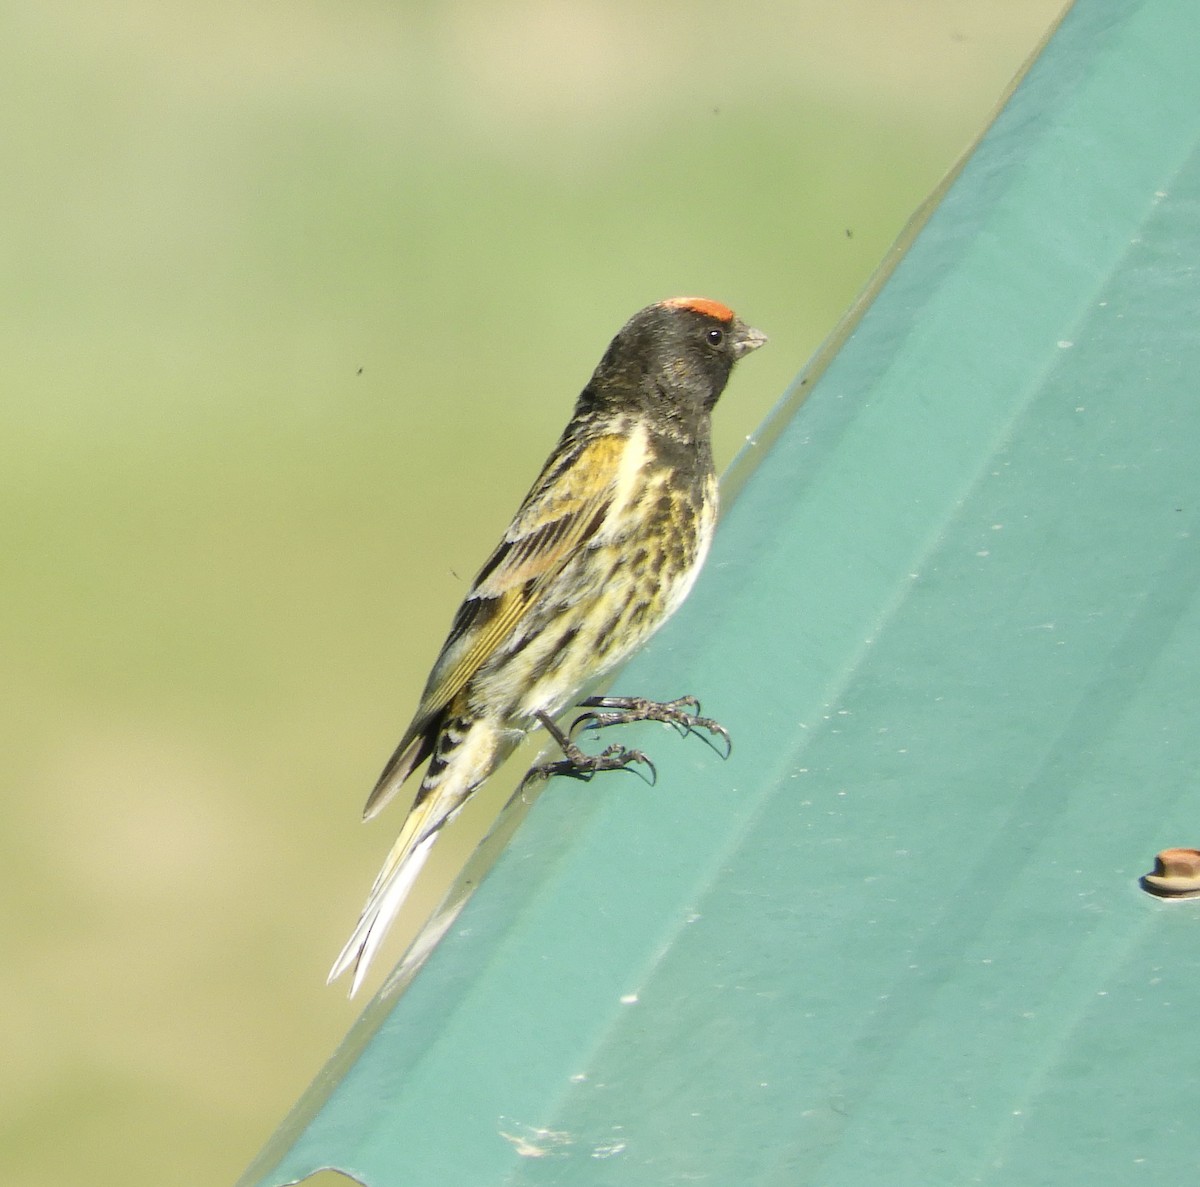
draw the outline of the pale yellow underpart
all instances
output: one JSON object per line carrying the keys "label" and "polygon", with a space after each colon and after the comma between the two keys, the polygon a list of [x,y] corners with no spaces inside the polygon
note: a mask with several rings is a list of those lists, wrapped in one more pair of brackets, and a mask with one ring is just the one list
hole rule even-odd
{"label": "pale yellow underpart", "polygon": [[672,588],[665,600],[665,608],[657,626],[671,617],[691,592],[708,555],[714,534],[718,504],[717,483],[711,476],[706,483],[706,496],[700,511],[697,535],[697,552],[690,571]]}

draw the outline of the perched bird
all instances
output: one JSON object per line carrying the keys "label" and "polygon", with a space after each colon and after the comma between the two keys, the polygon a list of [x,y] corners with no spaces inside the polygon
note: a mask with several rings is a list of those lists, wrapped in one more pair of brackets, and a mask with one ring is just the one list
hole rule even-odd
{"label": "perched bird", "polygon": [[[397,841],[380,871],[356,929],[331,970],[330,981],[355,966],[351,995],[357,991],[382,938],[414,883],[441,829],[529,731],[542,725],[560,743],[565,757],[544,771],[582,775],[646,759],[641,753],[614,746],[597,756],[584,755],[552,721],[590,682],[623,660],[664,623],[688,595],[709,548],[717,512],[717,488],[711,448],[711,414],[737,360],[767,340],[721,303],[703,298],[674,298],[643,308],[616,334],[580,397],[557,446],[461,605],[426,684],[416,714],[366,802],[364,819],[375,816],[422,763],[429,763]],[[688,711],[699,707],[690,697],[663,705],[638,699],[590,699],[592,725],[647,718],[725,731]]]}

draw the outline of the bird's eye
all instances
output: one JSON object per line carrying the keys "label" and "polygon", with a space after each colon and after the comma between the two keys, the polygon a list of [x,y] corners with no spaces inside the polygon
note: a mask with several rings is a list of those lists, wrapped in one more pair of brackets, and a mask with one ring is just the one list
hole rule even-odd
{"label": "bird's eye", "polygon": [[709,344],[713,346],[720,346],[724,340],[725,334],[722,329],[713,327],[706,332],[706,339]]}

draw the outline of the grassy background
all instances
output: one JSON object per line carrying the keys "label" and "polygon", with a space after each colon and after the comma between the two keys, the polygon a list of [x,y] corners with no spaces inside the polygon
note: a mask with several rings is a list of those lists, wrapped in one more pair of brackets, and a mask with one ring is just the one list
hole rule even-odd
{"label": "grassy background", "polygon": [[358,1009],[323,982],[399,821],[360,828],[359,804],[407,719],[455,604],[538,467],[611,333],[641,304],[681,292],[720,297],[772,336],[770,346],[743,366],[718,412],[718,460],[726,463],[859,289],[907,217],[981,128],[1008,81],[1058,12],[1060,0],[809,0],[802,3],[484,3],[47,1],[0,7],[2,106],[0,492],[3,831],[0,835],[0,994],[7,1034],[0,1074],[0,1181],[19,1187],[68,1183],[203,1184],[233,1180],[333,1048]]}

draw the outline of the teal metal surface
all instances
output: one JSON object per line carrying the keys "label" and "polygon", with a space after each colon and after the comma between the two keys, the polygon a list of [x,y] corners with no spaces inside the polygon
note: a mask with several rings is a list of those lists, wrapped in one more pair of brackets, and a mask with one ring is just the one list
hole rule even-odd
{"label": "teal metal surface", "polygon": [[1200,844],[1200,88],[1193,0],[1078,1],[851,333],[799,383],[739,468],[740,490],[692,600],[615,687],[657,697],[696,691],[736,739],[730,761],[665,729],[638,727],[622,739],[652,751],[661,775],[654,790],[628,776],[550,787],[404,994],[405,973],[384,991],[243,1182],[279,1185],[332,1165],[374,1187],[455,1184],[661,1185],[665,1183],[1103,1185],[1189,1182],[1200,1167],[1195,1087],[1200,1060],[1200,903],[1162,903],[1137,887],[1160,847]]}

